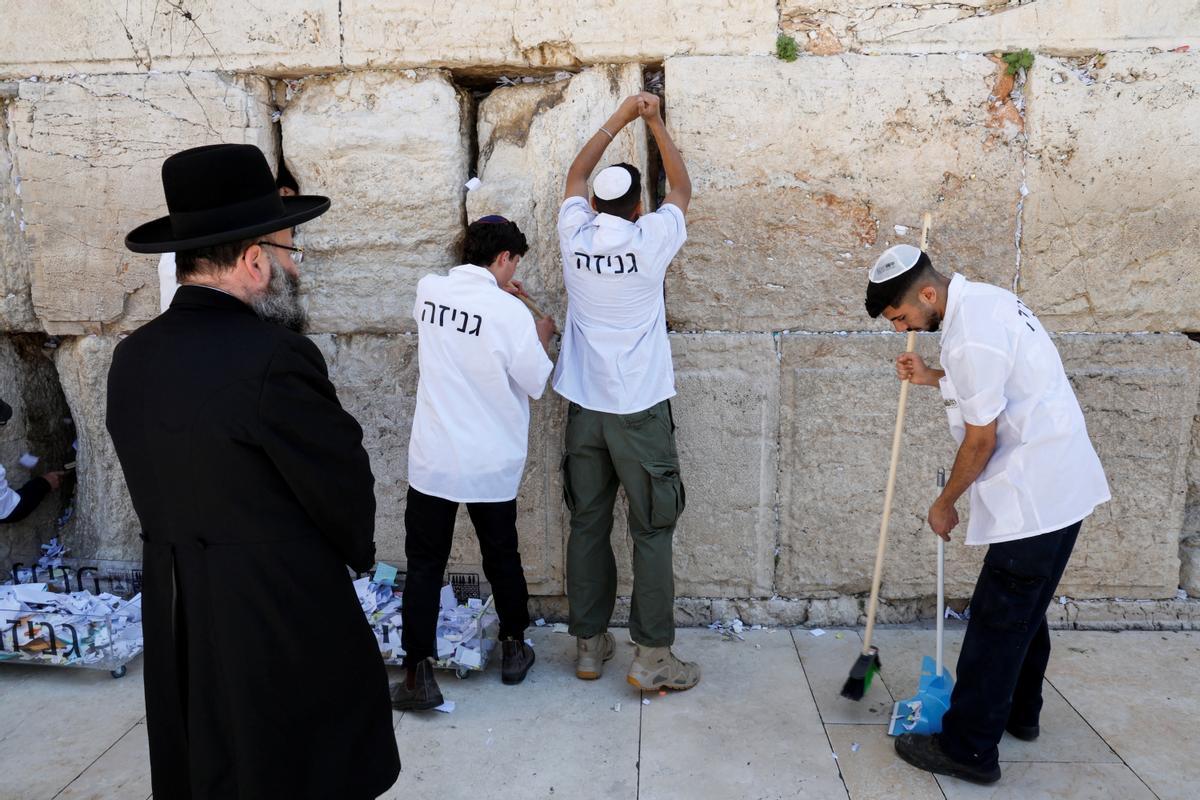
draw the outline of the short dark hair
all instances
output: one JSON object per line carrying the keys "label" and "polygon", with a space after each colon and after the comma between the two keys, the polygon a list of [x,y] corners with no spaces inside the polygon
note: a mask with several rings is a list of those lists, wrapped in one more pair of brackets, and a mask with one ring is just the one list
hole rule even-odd
{"label": "short dark hair", "polygon": [[524,256],[528,250],[528,244],[525,236],[516,224],[499,215],[491,215],[480,218],[468,226],[463,246],[463,263],[484,267],[489,267],[498,255],[506,251],[516,255]]}
{"label": "short dark hair", "polygon": [[243,253],[259,239],[257,238],[241,240],[188,250],[179,250],[175,255],[177,280],[182,282],[186,278],[202,273],[219,274],[232,268]]}
{"label": "short dark hair", "polygon": [[910,269],[885,282],[868,284],[865,304],[868,315],[872,318],[878,318],[885,308],[898,306],[914,286],[927,280],[936,273],[927,254],[922,252],[914,266]]}
{"label": "short dark hair", "polygon": [[606,200],[594,196],[595,207],[598,212],[627,219],[631,217],[641,198],[641,173],[636,167],[624,162],[622,162],[611,166],[621,167],[627,170],[631,177],[631,184],[625,194],[617,198]]}

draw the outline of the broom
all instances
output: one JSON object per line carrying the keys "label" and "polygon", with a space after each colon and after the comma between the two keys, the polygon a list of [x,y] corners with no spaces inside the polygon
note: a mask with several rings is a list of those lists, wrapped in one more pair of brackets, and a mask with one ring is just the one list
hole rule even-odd
{"label": "broom", "polygon": [[[871,645],[876,616],[882,576],[882,569],[886,546],[897,471],[904,416],[910,382],[906,380],[902,382],[893,439],[888,477],[886,486],[884,507],[875,561],[871,592],[868,606],[863,650],[856,660],[842,689],[841,695],[852,700],[861,700],[868,690],[875,675],[881,668],[878,648]],[[932,214],[927,212],[922,220],[921,249],[926,249]],[[906,352],[913,352],[915,344],[915,332],[909,329],[906,340]]]}

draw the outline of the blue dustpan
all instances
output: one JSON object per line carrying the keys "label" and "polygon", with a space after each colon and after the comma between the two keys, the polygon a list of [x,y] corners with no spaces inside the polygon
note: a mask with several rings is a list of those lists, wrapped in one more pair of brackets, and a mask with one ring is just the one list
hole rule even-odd
{"label": "blue dustpan", "polygon": [[[922,662],[922,671],[917,692],[913,697],[896,703],[888,730],[889,735],[896,736],[906,733],[927,735],[941,732],[943,715],[949,708],[954,681],[943,663],[944,601],[944,541],[938,537],[937,570],[937,580],[936,659],[925,655]],[[944,486],[945,477],[944,470],[938,470],[938,487]]]}
{"label": "blue dustpan", "polygon": [[897,736],[906,733],[927,735],[940,732],[942,728],[942,718],[949,707],[954,681],[946,667],[938,674],[936,660],[926,655],[923,659],[919,688],[913,697],[896,703],[889,728],[889,735]]}

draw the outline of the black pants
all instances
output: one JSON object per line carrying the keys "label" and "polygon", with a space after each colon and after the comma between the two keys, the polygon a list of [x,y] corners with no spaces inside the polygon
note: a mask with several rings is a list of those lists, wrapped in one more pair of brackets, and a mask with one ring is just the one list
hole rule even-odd
{"label": "black pants", "polygon": [[0,524],[11,523],[16,523],[28,517],[40,504],[45,497],[51,490],[49,483],[42,477],[35,477],[29,481],[16,491],[20,498],[19,503],[8,516],[0,520]]}
{"label": "black pants", "polygon": [[[409,486],[405,515],[407,568],[402,611],[403,624],[402,645],[405,651],[405,666],[414,666],[425,658],[436,657],[436,635],[440,593],[451,550],[458,503],[422,493]],[[519,553],[516,525],[516,500],[497,503],[468,503],[467,508],[479,542],[485,575],[492,589],[500,622],[500,638],[522,639],[529,624],[528,592]]]}
{"label": "black pants", "polygon": [[951,706],[943,718],[942,747],[953,758],[988,768],[998,764],[998,744],[1009,721],[1021,726],[1037,725],[1042,705],[1042,685],[1050,654],[1051,643],[1045,615],[1072,552],[1082,522],[1078,522],[1063,529],[1020,540],[990,545],[970,605],[971,614],[956,670],[957,682],[952,693]]}

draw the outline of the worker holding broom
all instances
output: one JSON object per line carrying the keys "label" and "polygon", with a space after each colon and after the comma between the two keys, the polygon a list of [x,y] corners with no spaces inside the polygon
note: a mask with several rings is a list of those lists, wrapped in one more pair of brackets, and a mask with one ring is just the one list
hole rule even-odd
{"label": "worker holding broom", "polygon": [[957,275],[948,278],[934,269],[927,254],[910,245],[898,245],[884,252],[871,271],[865,306],[872,319],[883,315],[899,331],[941,331],[941,369],[929,368],[917,354],[907,351],[896,359],[897,376],[903,381],[940,388],[952,432],[960,446],[949,479],[927,514],[932,531],[946,541],[960,520],[954,503],[969,490],[970,516],[966,544],[989,546],[970,604],[970,617],[957,667],[957,682],[939,735],[902,734],[896,741],[896,751],[905,761],[921,769],[984,784],[1000,780],[997,745],[1005,731],[1028,742],[1038,738],[1043,682],[1051,645],[1045,614],[1070,556],[1083,520],[1111,497],[1103,470],[1087,434],[1085,421],[1054,344],[1034,314],[1013,293]]}

